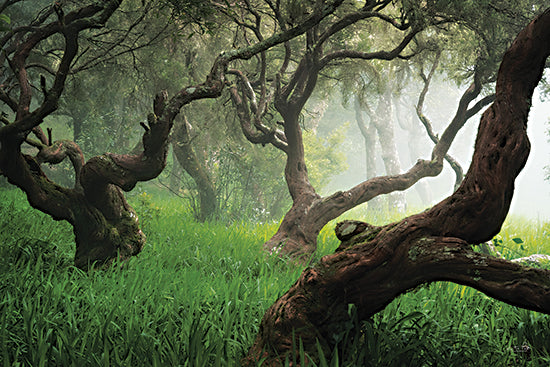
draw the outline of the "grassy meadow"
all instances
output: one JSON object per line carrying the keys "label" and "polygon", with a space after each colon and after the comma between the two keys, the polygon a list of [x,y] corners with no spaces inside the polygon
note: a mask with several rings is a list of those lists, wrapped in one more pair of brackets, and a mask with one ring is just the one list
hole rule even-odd
{"label": "grassy meadow", "polygon": [[[74,247],[72,229],[66,222],[57,222],[29,207],[19,191],[0,188],[0,366],[237,366],[252,343],[264,311],[295,281],[302,269],[284,261],[261,253],[261,244],[276,231],[277,223],[258,224],[245,221],[228,225],[221,223],[196,223],[182,200],[158,198],[145,192],[134,194],[130,200],[137,211],[148,239],[145,249],[123,269],[83,272],[71,266]],[[550,318],[545,315],[516,308],[496,301],[472,289],[448,283],[437,283],[421,287],[397,299],[382,312],[343,335],[335,335],[341,346],[340,351],[320,361],[325,366],[550,366]],[[511,218],[494,241],[505,258],[515,258],[534,253],[550,253],[550,223],[530,222],[520,218]],[[333,234],[333,224],[324,229],[319,238],[319,256],[329,253],[339,244]]]}

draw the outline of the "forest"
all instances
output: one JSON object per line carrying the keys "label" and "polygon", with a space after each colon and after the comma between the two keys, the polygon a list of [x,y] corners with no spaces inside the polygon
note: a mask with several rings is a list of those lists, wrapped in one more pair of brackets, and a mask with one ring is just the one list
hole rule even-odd
{"label": "forest", "polygon": [[550,73],[550,0],[84,0],[1,0],[0,5],[0,108],[0,365],[7,366],[546,366],[550,364]]}

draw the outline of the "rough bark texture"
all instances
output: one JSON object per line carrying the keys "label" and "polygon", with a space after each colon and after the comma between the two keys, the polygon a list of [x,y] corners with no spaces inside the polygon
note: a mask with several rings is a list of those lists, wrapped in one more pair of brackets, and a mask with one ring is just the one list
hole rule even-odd
{"label": "rough bark texture", "polygon": [[332,335],[342,332],[349,321],[348,304],[355,304],[359,318],[364,320],[381,310],[397,296],[423,283],[444,280],[474,287],[490,296],[513,305],[550,314],[550,271],[526,267],[509,261],[474,252],[469,244],[487,241],[498,232],[508,211],[516,177],[525,164],[529,151],[529,143],[526,133],[526,123],[533,92],[541,77],[545,62],[550,53],[550,8],[522,31],[504,56],[498,75],[495,101],[484,113],[481,120],[472,163],[464,181],[455,193],[426,212],[409,217],[399,222],[377,228],[361,222],[343,222],[336,227],[336,234],[343,242],[335,254],[324,257],[313,267],[306,269],[292,288],[269,308],[262,321],[258,335],[244,364],[251,365],[264,358],[263,365],[274,366],[282,365],[285,357],[292,352],[292,336],[302,339],[305,352],[312,356],[317,355],[316,341],[328,355],[333,347]]}

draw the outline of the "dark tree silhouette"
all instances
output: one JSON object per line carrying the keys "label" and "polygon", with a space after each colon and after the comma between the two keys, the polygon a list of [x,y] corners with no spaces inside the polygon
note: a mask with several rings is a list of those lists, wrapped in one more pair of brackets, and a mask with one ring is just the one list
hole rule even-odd
{"label": "dark tree silhouette", "polygon": [[264,358],[264,365],[273,366],[282,365],[285,357],[292,353],[293,337],[301,339],[305,352],[310,356],[317,355],[317,341],[328,356],[334,346],[331,336],[343,332],[350,321],[347,305],[355,304],[359,320],[365,320],[381,310],[399,295],[419,285],[436,281],[450,281],[475,288],[496,299],[524,308],[550,314],[550,271],[528,267],[473,251],[471,246],[488,240],[498,233],[508,212],[514,189],[514,181],[525,164],[530,148],[526,127],[533,92],[541,78],[546,60],[550,53],[550,8],[528,25],[518,36],[504,56],[498,73],[495,101],[482,115],[472,162],[464,180],[455,193],[427,211],[384,226],[376,227],[363,222],[345,221],[337,225],[336,234],[342,242],[334,254],[323,257],[316,265],[305,270],[290,290],[275,302],[264,315],[256,340],[244,362],[249,366]]}

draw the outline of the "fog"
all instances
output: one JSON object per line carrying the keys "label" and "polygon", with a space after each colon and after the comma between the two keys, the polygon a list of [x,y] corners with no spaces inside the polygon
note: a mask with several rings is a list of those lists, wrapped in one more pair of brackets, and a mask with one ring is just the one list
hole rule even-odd
{"label": "fog", "polygon": [[542,103],[537,92],[535,96],[529,118],[527,131],[531,142],[531,152],[526,165],[516,181],[516,188],[510,213],[523,215],[532,219],[550,220],[550,181],[545,179],[545,166],[550,166],[550,145],[548,131],[550,127],[548,121],[550,118],[550,99]]}
{"label": "fog", "polygon": [[[550,113],[550,100],[541,101],[540,93],[536,90],[528,122],[528,133],[531,144],[531,151],[526,166],[516,180],[516,187],[510,211],[510,215],[517,215],[536,220],[550,220],[550,181],[544,179],[547,174],[545,167],[550,165],[550,143],[548,134]],[[324,195],[339,190],[348,189],[365,179],[365,150],[362,136],[355,121],[354,113],[350,107],[340,107],[341,102],[333,102],[321,120],[319,128],[329,131],[348,121],[347,139],[343,147],[347,155],[348,170],[337,175],[321,190]],[[462,89],[445,85],[442,89],[430,93],[427,99],[425,112],[432,120],[435,132],[440,135],[454,114]],[[438,202],[452,193],[455,175],[446,161],[443,171],[439,176],[432,178],[425,178],[420,181],[427,182],[431,195],[431,203],[422,203],[414,186],[406,191],[407,204],[412,208],[422,209]],[[471,160],[481,113],[469,120],[456,137],[449,152],[461,165],[466,174]],[[407,145],[407,134],[395,123],[395,135],[402,171],[407,171],[419,158],[429,160],[433,146],[423,129],[422,157],[410,157]],[[380,157],[377,157],[378,176],[385,173]],[[412,105],[408,113],[414,113]],[[418,121],[418,128],[423,128]]]}

